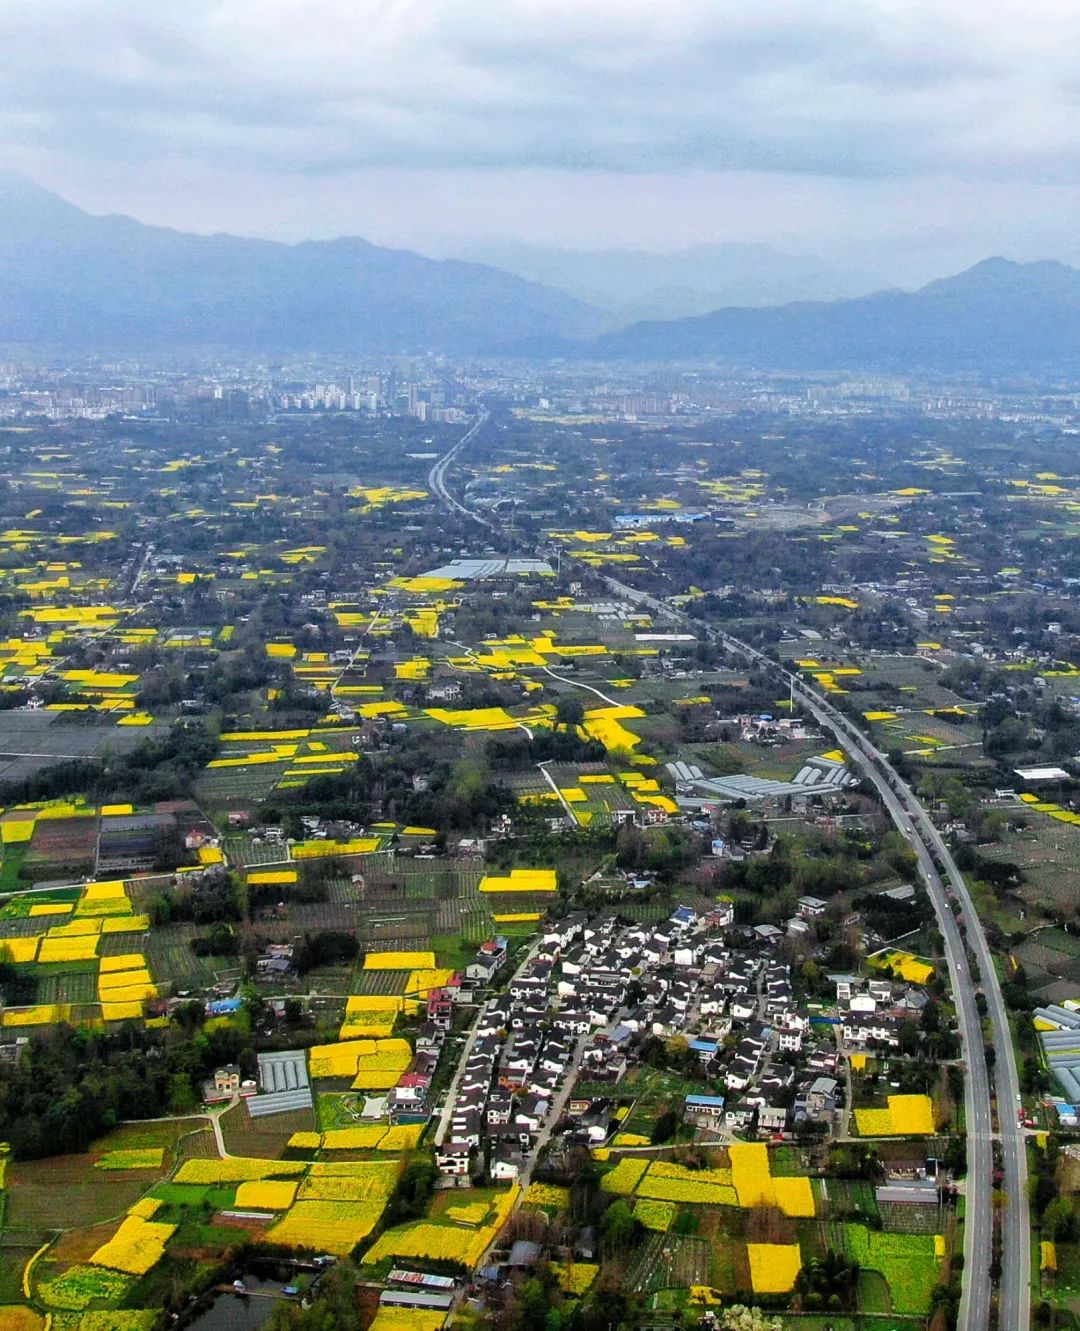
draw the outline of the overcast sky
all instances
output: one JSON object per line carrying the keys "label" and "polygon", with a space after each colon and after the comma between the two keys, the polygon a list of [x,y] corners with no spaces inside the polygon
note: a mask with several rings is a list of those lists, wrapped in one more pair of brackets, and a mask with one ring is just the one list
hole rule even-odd
{"label": "overcast sky", "polygon": [[992,253],[1080,260],[1080,5],[1055,0],[1032,4],[966,0],[337,0],[6,0],[0,11],[0,159],[94,211],[123,211],[153,223],[290,238],[352,233],[442,253],[471,238],[510,238],[582,248],[758,240],[833,257],[857,248],[922,258],[934,270]]}

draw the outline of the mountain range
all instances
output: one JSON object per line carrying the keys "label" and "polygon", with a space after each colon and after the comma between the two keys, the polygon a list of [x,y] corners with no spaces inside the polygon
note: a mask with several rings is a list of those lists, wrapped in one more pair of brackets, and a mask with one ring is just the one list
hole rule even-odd
{"label": "mountain range", "polygon": [[0,180],[0,343],[69,351],[156,353],[218,348],[254,352],[422,353],[427,351],[466,354],[530,338],[584,336],[611,325],[608,318],[574,298],[485,265],[452,260],[436,260],[352,238],[289,244],[223,235],[196,235],[144,224],[125,216],[95,216],[28,181],[10,177]]}
{"label": "mountain range", "polygon": [[[123,216],[94,216],[29,181],[2,177],[0,184],[0,347],[56,353],[124,353],[142,356],[217,350],[253,354],[419,354],[543,356],[569,360],[710,361],[729,366],[800,370],[848,369],[1047,373],[1074,372],[1080,360],[1080,271],[1052,261],[1019,264],[998,257],[910,292],[893,290],[843,299],[805,300],[763,307],[730,304],[692,317],[632,322],[620,327],[614,299],[659,270],[631,255],[621,293],[618,260],[599,266],[593,292],[601,305],[488,264],[434,259],[352,238],[289,244],[224,235],[196,235],[148,225]],[[688,253],[677,260],[722,278],[724,246]],[[784,256],[765,249],[751,260],[788,283],[796,279]],[[738,255],[744,279],[749,259]]]}
{"label": "mountain range", "polygon": [[845,368],[905,371],[1060,373],[1075,372],[1080,362],[1080,271],[1054,261],[1019,263],[992,257],[953,277],[933,281],[913,292],[885,291],[858,298],[826,302],[798,302],[767,309],[723,308],[698,317],[640,323],[561,350],[566,354],[598,360],[677,361],[718,361],[732,365],[801,370]]}
{"label": "mountain range", "polygon": [[469,245],[458,257],[491,264],[535,282],[550,286],[607,311],[620,326],[643,320],[669,319],[702,314],[724,306],[772,306],[795,300],[827,300],[863,294],[875,285],[866,275],[865,263],[840,269],[811,256],[789,254],[765,244],[704,244],[668,252],[621,249],[573,250],[501,242]]}

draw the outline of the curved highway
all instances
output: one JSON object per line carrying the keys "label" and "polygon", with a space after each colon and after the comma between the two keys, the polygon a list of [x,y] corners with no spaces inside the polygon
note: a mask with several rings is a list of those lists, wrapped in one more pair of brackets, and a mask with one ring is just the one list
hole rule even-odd
{"label": "curved highway", "polygon": [[[706,632],[728,650],[758,664],[790,685],[802,705],[821,723],[831,726],[842,746],[875,787],[894,824],[910,842],[933,905],[944,944],[965,1064],[965,1123],[967,1135],[967,1163],[962,1290],[957,1326],[963,1331],[989,1331],[994,1294],[991,1265],[994,1225],[993,1183],[994,1157],[993,1091],[985,1051],[983,1024],[967,959],[969,948],[979,969],[978,985],[985,995],[998,1097],[998,1128],[1006,1203],[1001,1218],[1002,1261],[997,1324],[1001,1331],[1028,1331],[1030,1324],[1030,1238],[1025,1139],[1017,1114],[1020,1092],[1013,1043],[992,953],[965,883],[941,835],[910,788],[902,781],[878,747],[824,696],[751,645],[706,625]],[[447,507],[490,528],[494,525],[448,494],[445,478],[448,466],[489,417],[482,411],[473,426],[430,470],[430,488]],[[607,585],[630,601],[685,624],[701,624],[660,600],[606,576]]]}
{"label": "curved highway", "polygon": [[[990,1271],[994,1220],[992,1083],[986,1059],[982,1023],[960,926],[962,922],[986,1000],[993,1045],[1004,1185],[1009,1204],[1002,1215],[1002,1270],[999,1294],[999,1327],[1027,1331],[1030,1313],[1030,1261],[1026,1156],[1023,1131],[1015,1113],[1020,1100],[1012,1039],[993,959],[963,879],[943,839],[912,791],[896,774],[879,750],[844,715],[795,677],[793,685],[800,702],[820,721],[830,723],[841,743],[875,787],[894,822],[910,842],[935,909],[947,959],[966,1068],[965,1103],[968,1161],[964,1239],[964,1273],[958,1327],[981,1331],[989,1327],[993,1291]],[[958,915],[953,913],[952,900],[959,905]]]}
{"label": "curved highway", "polygon": [[[1005,1205],[1001,1218],[1002,1267],[998,1297],[998,1327],[1003,1331],[1028,1331],[1030,1323],[1030,1233],[1025,1136],[1017,1114],[1021,1101],[1015,1055],[1005,1005],[989,945],[963,878],[941,835],[912,791],[891,766],[883,753],[839,710],[803,680],[748,643],[706,626],[706,631],[724,648],[757,664],[792,687],[801,704],[820,722],[831,726],[842,746],[874,785],[896,826],[910,842],[937,916],[949,970],[965,1064],[965,1123],[967,1134],[967,1166],[962,1293],[957,1325],[963,1331],[989,1331],[994,1292],[991,1265],[994,1224],[993,1173],[993,1094],[975,988],[984,991],[994,1057]],[[693,618],[608,576],[607,585],[636,603],[690,625]],[[968,967],[964,936],[980,973],[976,984]]]}
{"label": "curved highway", "polygon": [[428,484],[431,491],[447,508],[461,516],[472,519],[489,528],[494,527],[491,522],[469,509],[450,493],[446,483],[446,472],[462,448],[474,437],[489,418],[489,412],[480,409],[476,420],[466,432],[432,467],[428,475]]}

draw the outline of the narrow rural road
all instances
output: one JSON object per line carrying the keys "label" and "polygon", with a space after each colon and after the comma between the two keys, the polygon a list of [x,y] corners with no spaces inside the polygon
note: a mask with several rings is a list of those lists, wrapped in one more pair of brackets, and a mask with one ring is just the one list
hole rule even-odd
{"label": "narrow rural road", "polygon": [[588,1031],[578,1038],[563,1082],[550,1105],[549,1111],[537,1136],[535,1145],[530,1154],[527,1166],[520,1179],[522,1191],[518,1199],[519,1203],[528,1187],[541,1151],[550,1142],[552,1134],[564,1111],[579,1071],[586,1046],[592,1032]]}
{"label": "narrow rural road", "polygon": [[558,674],[551,667],[544,666],[542,672],[554,679],[577,688],[590,692],[600,699],[608,706],[620,706],[616,701],[596,687],[574,679]]}

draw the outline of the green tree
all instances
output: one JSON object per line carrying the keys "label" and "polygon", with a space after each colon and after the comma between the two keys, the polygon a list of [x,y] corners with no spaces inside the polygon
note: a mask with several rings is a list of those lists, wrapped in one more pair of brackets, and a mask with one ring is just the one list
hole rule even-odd
{"label": "green tree", "polygon": [[1045,1233],[1054,1241],[1068,1242],[1076,1238],[1078,1229],[1075,1209],[1071,1198],[1060,1194],[1047,1206],[1042,1217],[1042,1226]]}
{"label": "green tree", "polygon": [[670,1109],[665,1111],[657,1117],[653,1125],[650,1136],[651,1143],[655,1145],[670,1141],[676,1134],[679,1122],[677,1115]]}
{"label": "green tree", "polygon": [[559,696],[556,705],[556,724],[559,729],[568,731],[575,730],[583,723],[585,711],[583,704],[576,696],[563,694]]}
{"label": "green tree", "polygon": [[613,1253],[626,1250],[636,1243],[642,1230],[641,1224],[634,1216],[625,1200],[620,1199],[613,1202],[605,1211],[600,1224],[601,1237],[607,1250]]}
{"label": "green tree", "polygon": [[190,1113],[196,1106],[197,1102],[189,1077],[182,1073],[176,1073],[169,1079],[168,1110],[170,1114],[179,1115]]}

